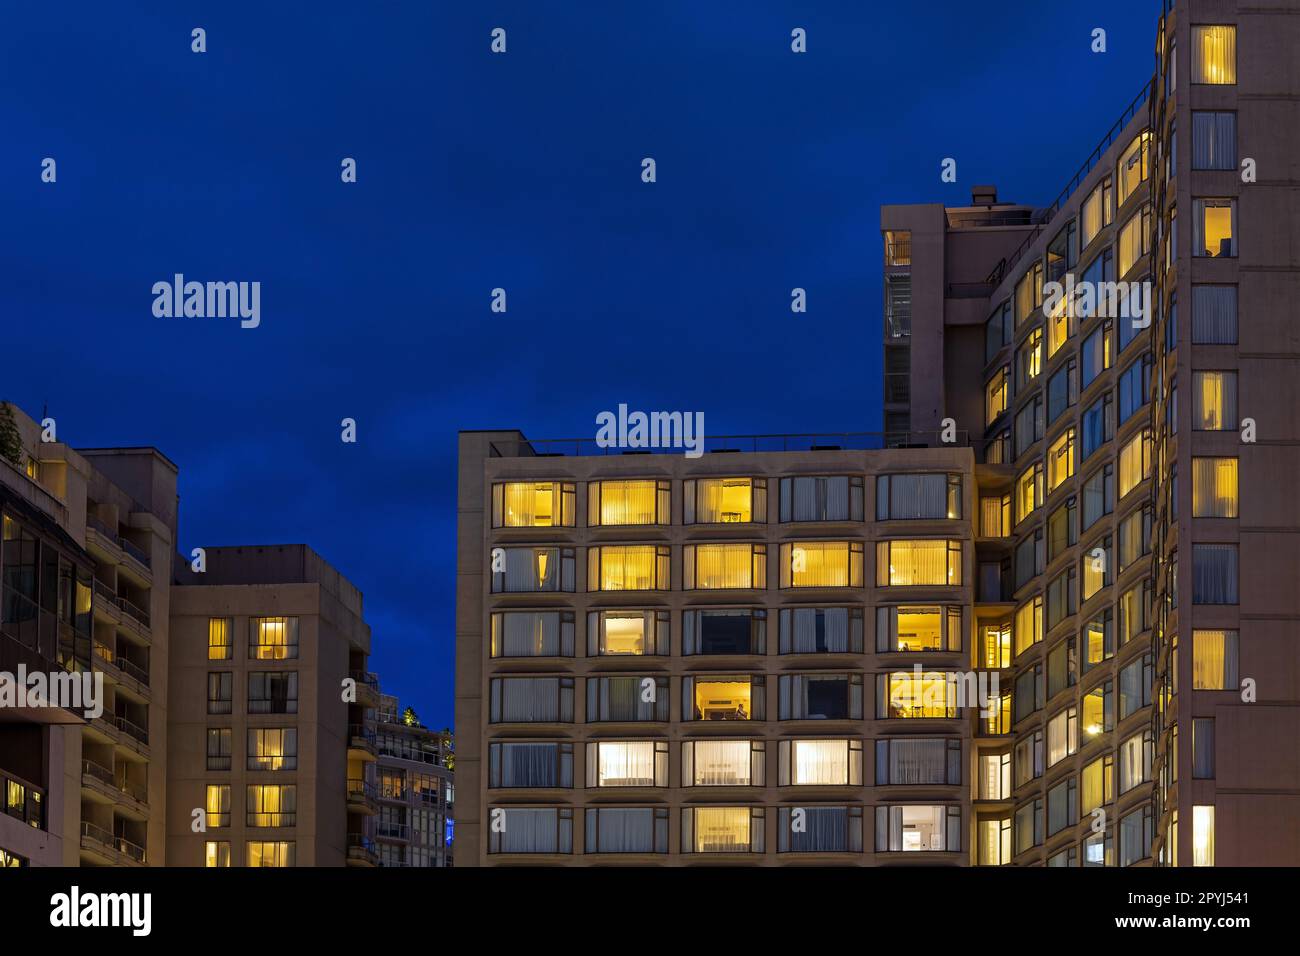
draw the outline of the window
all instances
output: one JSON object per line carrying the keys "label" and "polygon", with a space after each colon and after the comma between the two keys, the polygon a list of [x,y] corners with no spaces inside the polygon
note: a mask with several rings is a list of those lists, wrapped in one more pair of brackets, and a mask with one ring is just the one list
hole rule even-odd
{"label": "window", "polygon": [[980,646],[982,650],[982,666],[988,669],[1002,669],[1010,666],[1012,657],[1011,628],[1010,622],[981,626]]}
{"label": "window", "polygon": [[687,787],[728,786],[765,786],[765,745],[763,741],[737,740],[689,740],[682,743],[682,785]]}
{"label": "window", "polygon": [[666,722],[669,718],[669,701],[668,678],[636,675],[619,675],[586,678],[587,698],[586,722],[634,722],[653,721]]}
{"label": "window", "polygon": [[764,808],[738,807],[688,807],[682,809],[682,853],[763,853],[765,843]]}
{"label": "window", "polygon": [[1119,719],[1123,720],[1135,713],[1141,708],[1150,705],[1153,680],[1153,670],[1151,654],[1145,654],[1120,670],[1119,678]]}
{"label": "window", "polygon": [[297,769],[297,728],[252,728],[247,730],[247,749],[246,766],[248,770],[270,771],[293,770]]}
{"label": "window", "polygon": [[1123,518],[1119,525],[1119,548],[1118,565],[1121,572],[1125,570],[1150,552],[1152,521],[1152,512],[1150,506],[1145,506]]}
{"label": "window", "polygon": [[1007,818],[978,821],[979,865],[1009,865],[1012,857],[1012,837],[1011,820]]}
{"label": "window", "polygon": [[1049,699],[1067,688],[1072,687],[1077,683],[1077,653],[1075,637],[1067,637],[1056,644],[1047,654],[1047,695]]}
{"label": "window", "polygon": [[1016,351],[1016,386],[1017,392],[1025,388],[1041,374],[1043,365],[1043,338],[1042,329],[1034,329],[1029,335],[1024,344]]}
{"label": "window", "polygon": [[1093,542],[1081,559],[1082,569],[1082,600],[1086,601],[1112,582],[1113,554],[1113,540],[1110,535]]}
{"label": "window", "polygon": [[587,743],[586,769],[587,773],[586,787],[591,788],[647,787],[665,788],[668,784],[668,741],[593,741]]}
{"label": "window", "polygon": [[491,593],[545,592],[574,591],[575,549],[554,547],[524,547],[493,548],[491,552]]}
{"label": "window", "polygon": [[766,478],[735,477],[737,478],[722,478],[689,479],[683,483],[685,524],[711,524],[762,523],[767,521],[767,505]]}
{"label": "window", "polygon": [[[978,784],[977,799],[986,800],[999,800],[1010,799],[1012,791],[1011,774],[1011,753],[1000,753],[998,754],[981,754],[978,763]],[[960,753],[960,742],[957,747]]]}
{"label": "window", "polygon": [[1084,269],[1080,285],[1076,291],[1075,309],[1081,319],[1095,317],[1114,318],[1119,309],[1119,287],[1114,285],[1115,275],[1114,249],[1109,247],[1102,250]]}
{"label": "window", "polygon": [[1036,528],[1016,545],[1014,557],[1015,579],[1015,589],[1018,590],[1029,582],[1035,575],[1044,573],[1044,537],[1042,528]]}
{"label": "window", "polygon": [[298,712],[298,675],[296,671],[277,671],[273,672],[250,672],[248,676],[248,699],[247,708],[249,714],[289,714]]}
{"label": "window", "polygon": [[1047,723],[1047,764],[1049,768],[1069,756],[1077,752],[1079,743],[1079,725],[1077,708],[1071,706],[1053,716]]}
{"label": "window", "polygon": [[1215,866],[1215,807],[1211,805],[1193,805],[1193,866]]}
{"label": "window", "polygon": [[[683,632],[682,641],[682,654],[689,655],[766,654],[767,613],[765,609],[747,609],[709,609],[684,611],[682,617]],[[668,649],[666,638],[661,651],[667,655]],[[665,628],[667,612],[657,612],[665,616]]]}
{"label": "window", "polygon": [[1114,698],[1113,681],[1107,680],[1099,684],[1083,696],[1082,729],[1087,742],[1102,734],[1114,730]]}
{"label": "window", "polygon": [[574,656],[574,613],[569,611],[505,611],[492,613],[490,620],[490,652],[492,657],[532,658],[539,657]]}
{"label": "window", "polygon": [[1015,457],[1019,458],[1029,449],[1031,445],[1043,437],[1044,427],[1043,401],[1041,395],[1035,395],[1017,412],[1014,423],[1015,445]]}
{"label": "window", "polygon": [[250,618],[250,635],[249,658],[255,660],[273,660],[296,659],[298,655],[298,627],[299,619],[295,617]]}
{"label": "window", "polygon": [[1227,198],[1215,199],[1193,199],[1193,257],[1233,257],[1237,256],[1236,237],[1236,200]]}
{"label": "window", "polygon": [[274,828],[279,827],[292,827],[296,825],[296,784],[272,784],[270,785],[247,785],[246,790],[246,826]]}
{"label": "window", "polygon": [[1076,569],[1072,566],[1059,574],[1049,582],[1046,594],[1046,629],[1049,631],[1068,617],[1076,612],[1078,599],[1077,574]]}
{"label": "window", "polygon": [[1112,657],[1114,653],[1114,638],[1113,613],[1110,608],[1105,608],[1086,623],[1081,636],[1083,642],[1082,665],[1084,672]]}
{"label": "window", "polygon": [[1015,784],[1017,788],[1032,780],[1040,778],[1044,772],[1043,731],[1036,730],[1022,738],[1016,743],[1014,753],[1014,765]]}
{"label": "window", "polygon": [[1193,630],[1193,690],[1236,690],[1238,686],[1238,632],[1234,630]]}
{"label": "window", "polygon": [[961,848],[961,808],[957,806],[931,805],[895,805],[876,807],[876,852],[958,852]]}
{"label": "window", "polygon": [[1070,547],[1077,543],[1078,511],[1076,498],[1072,496],[1050,514],[1047,525],[1047,561],[1053,561]]}
{"label": "window", "polygon": [[1048,396],[1047,413],[1047,423],[1050,424],[1058,419],[1066,410],[1077,402],[1079,389],[1077,361],[1070,358],[1059,370],[1049,377],[1047,391]]}
{"label": "window", "polygon": [[762,676],[709,674],[682,677],[682,720],[765,720],[766,686]]}
{"label": "window", "polygon": [[893,266],[911,266],[911,232],[906,230],[886,230],[885,235],[886,265]]}
{"label": "window", "polygon": [[1149,179],[1150,171],[1149,157],[1152,135],[1150,131],[1142,131],[1118,158],[1115,183],[1118,189],[1116,200],[1118,206],[1123,206],[1126,200],[1137,191],[1141,184]]}
{"label": "window", "polygon": [[1015,491],[1016,511],[1016,521],[1017,525],[1042,505],[1044,496],[1044,471],[1042,463],[1036,462],[1017,478]]}
{"label": "window", "polygon": [[877,652],[960,651],[962,647],[962,612],[959,606],[901,606],[897,607],[878,607],[877,612]]}
{"label": "window", "polygon": [[529,722],[572,723],[573,716],[574,679],[565,677],[497,677],[490,680],[490,723]]}
{"label": "window", "polygon": [[1043,800],[1038,798],[1018,808],[1015,813],[1014,822],[1015,852],[1019,854],[1042,844],[1044,839]]}
{"label": "window", "polygon": [[231,660],[233,655],[233,618],[210,618],[209,622],[208,635],[208,660]]}
{"label": "window", "polygon": [[[719,543],[714,544],[684,545],[683,550],[683,589],[688,590],[766,589],[767,580],[767,545],[742,543]],[[662,589],[667,589],[667,570],[665,566]]]}
{"label": "window", "polygon": [[1126,495],[1151,475],[1151,429],[1145,429],[1133,437],[1121,448],[1118,459],[1119,479],[1119,498],[1123,499]]}
{"label": "window", "polygon": [[1226,112],[1192,111],[1193,144],[1192,165],[1193,170],[1236,170],[1238,165],[1236,138],[1236,113]]}
{"label": "window", "polygon": [[668,853],[668,808],[593,807],[585,810],[586,839],[584,853]]}
{"label": "window", "polygon": [[1215,775],[1215,719],[1211,718],[1192,718],[1193,744],[1192,777],[1196,779],[1213,779]]}
{"label": "window", "polygon": [[1223,85],[1236,83],[1236,27],[1231,25],[1216,25],[1212,26],[1192,26],[1193,51],[1191,73],[1191,83]]}
{"label": "window", "polygon": [[1120,819],[1119,832],[1120,856],[1119,866],[1126,867],[1149,857],[1154,835],[1153,815],[1151,805],[1147,804]]}
{"label": "window", "polygon": [[568,742],[540,742],[536,741],[502,742],[493,741],[489,745],[489,788],[573,788],[573,744]]}
{"label": "window", "polygon": [[862,786],[863,742],[857,739],[780,740],[778,786]]}
{"label": "window", "polygon": [[1032,313],[1042,302],[1043,268],[1041,260],[1036,260],[1017,283],[1014,294],[1015,312],[1015,326],[1018,330]]}
{"label": "window", "polygon": [[609,480],[588,482],[588,526],[595,527],[665,525],[671,524],[670,482],[666,480],[643,479],[639,480]]}
{"label": "window", "polygon": [[208,684],[207,714],[230,714],[232,710],[232,672],[208,672]]}
{"label": "window", "polygon": [[207,728],[206,769],[211,770],[231,770],[231,730],[227,728]]}
{"label": "window", "polygon": [[882,475],[877,478],[877,520],[958,519],[962,518],[962,487],[961,476],[957,474],[920,474],[916,475]]}
{"label": "window", "polygon": [[1119,642],[1122,647],[1137,637],[1149,627],[1151,585],[1150,581],[1146,581],[1129,589],[1122,594],[1118,605],[1119,627]]}
{"label": "window", "polygon": [[1084,340],[1081,350],[1082,388],[1086,389],[1100,374],[1111,366],[1111,321],[1105,321]]}
{"label": "window", "polygon": [[572,808],[499,807],[489,809],[489,816],[500,824],[489,828],[488,854],[519,853],[567,854],[572,852]]}
{"label": "window", "polygon": [[1118,754],[1119,776],[1119,793],[1124,794],[1139,785],[1150,781],[1153,750],[1153,738],[1151,730],[1145,730],[1126,739],[1121,743]]}
{"label": "window", "polygon": [[1238,458],[1220,458],[1194,457],[1192,461],[1193,483],[1193,517],[1237,518],[1238,514]]}
{"label": "window", "polygon": [[1075,444],[1075,432],[1073,428],[1068,428],[1049,446],[1047,456],[1047,483],[1049,492],[1053,491],[1074,474],[1076,453]]}
{"label": "window", "polygon": [[888,337],[894,339],[909,337],[911,329],[912,289],[911,274],[886,274],[885,279],[885,321]]}
{"label": "window", "polygon": [[897,539],[877,542],[877,586],[958,586],[962,584],[962,541],[950,539],[918,539],[908,540]]}
{"label": "window", "polygon": [[949,681],[947,672],[899,671],[878,676],[877,698],[878,704],[877,717],[883,719],[953,718],[957,716],[956,684]]}
{"label": "window", "polygon": [[1115,500],[1114,466],[1107,464],[1084,480],[1083,491],[1082,527],[1085,531],[1107,514],[1113,511]]}
{"label": "window", "polygon": [[[667,546],[645,545],[609,545],[588,548],[588,591],[623,591],[668,590],[670,578],[670,551]],[[727,562],[723,560],[709,566],[714,568],[727,567]],[[738,545],[748,554],[752,545]]]}
{"label": "window", "polygon": [[492,487],[493,527],[573,527],[575,523],[575,485],[571,482],[545,481],[515,481],[517,482],[494,483]]}
{"label": "window", "polygon": [[820,720],[824,719],[857,720],[862,719],[863,684],[861,674],[826,673],[812,674],[781,675],[779,681],[779,720]]}
{"label": "window", "polygon": [[1193,604],[1219,604],[1234,605],[1238,603],[1238,549],[1236,544],[1193,544]]}
{"label": "window", "polygon": [[780,522],[827,521],[863,521],[864,482],[862,476],[829,476],[784,478],[780,482]]}
{"label": "window", "polygon": [[208,868],[231,867],[231,845],[229,841],[205,841],[205,861],[204,866]]}
{"label": "window", "polygon": [[1049,790],[1047,794],[1047,837],[1052,836],[1078,821],[1078,784],[1075,777],[1070,776]]}
{"label": "window", "polygon": [[1015,653],[1017,657],[1025,650],[1041,641],[1043,636],[1043,598],[1039,596],[1032,599],[1017,610],[1014,619]]}
{"label": "window", "polygon": [[1149,353],[1134,361],[1121,375],[1119,381],[1119,423],[1124,423],[1149,402],[1152,362]]}
{"label": "window", "polygon": [[780,612],[780,654],[829,653],[862,653],[864,624],[862,607],[812,607],[806,608],[783,608]]}
{"label": "window", "polygon": [[[942,785],[959,785],[961,781],[961,740],[936,738],[932,739],[884,739],[876,741],[876,786],[900,785],[909,786]],[[1004,753],[1001,758],[1005,763],[1009,790],[1009,761]]]}
{"label": "window", "polygon": [[1006,495],[985,497],[981,499],[980,504],[981,511],[979,536],[987,538],[1001,538],[1009,536],[1011,532],[1011,495]]}
{"label": "window", "polygon": [[1102,395],[1085,410],[1081,421],[1082,435],[1082,457],[1085,461],[1089,458],[1113,437],[1115,425],[1112,394],[1108,391]]}
{"label": "window", "polygon": [[1192,285],[1192,344],[1236,344],[1238,337],[1238,291],[1236,285]]}
{"label": "window", "polygon": [[1223,431],[1235,431],[1237,427],[1237,373],[1233,371],[1194,371],[1192,380],[1193,418],[1192,426],[1194,430]]}
{"label": "window", "polygon": [[1080,224],[1080,240],[1082,248],[1086,248],[1100,232],[1104,226],[1110,223],[1113,216],[1113,191],[1110,178],[1106,178],[1093,189],[1085,199],[1081,207]]}
{"label": "window", "polygon": [[1082,814],[1089,815],[1095,809],[1110,803],[1114,798],[1114,757],[1108,754],[1087,763],[1082,772]]}
{"label": "window", "polygon": [[863,583],[863,543],[854,541],[804,541],[781,544],[780,549],[780,585],[781,589],[813,587],[861,587]]}
{"label": "window", "polygon": [[1009,303],[1003,303],[992,315],[985,324],[985,340],[986,344],[985,363],[991,362],[1002,347],[1010,343],[1012,339],[1011,310]]}
{"label": "window", "polygon": [[230,816],[231,810],[231,785],[225,785],[207,784],[206,789],[205,811],[206,815],[205,821],[207,827],[214,828],[230,827],[231,822]]}
{"label": "window", "polygon": [[[1047,266],[1046,277],[1048,282],[1061,282],[1067,271],[1076,265],[1078,258],[1078,235],[1076,222],[1072,219],[1057,234],[1047,248]],[[1049,350],[1049,355],[1055,352],[1055,348]]]}
{"label": "window", "polygon": [[248,841],[246,848],[247,854],[246,865],[250,867],[296,867],[296,843],[292,841]]}
{"label": "window", "polygon": [[815,806],[798,808],[803,813],[795,817],[796,808],[780,807],[778,818],[778,852],[809,852],[813,853],[844,852],[860,853],[863,848],[862,821],[863,809],[855,806]]}
{"label": "window", "polygon": [[994,376],[986,385],[985,405],[986,417],[986,426],[991,426],[1006,410],[1009,397],[1009,366],[1004,366],[995,372]]}

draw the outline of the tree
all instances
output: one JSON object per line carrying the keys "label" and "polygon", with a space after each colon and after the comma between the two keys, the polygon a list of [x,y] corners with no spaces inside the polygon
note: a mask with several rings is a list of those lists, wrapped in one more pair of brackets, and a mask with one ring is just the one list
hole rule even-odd
{"label": "tree", "polygon": [[18,468],[22,468],[24,452],[20,434],[13,413],[13,409],[9,402],[3,400],[0,404],[0,456]]}
{"label": "tree", "polygon": [[408,706],[403,710],[402,721],[406,726],[419,727],[424,727],[419,721],[418,716],[413,707]]}

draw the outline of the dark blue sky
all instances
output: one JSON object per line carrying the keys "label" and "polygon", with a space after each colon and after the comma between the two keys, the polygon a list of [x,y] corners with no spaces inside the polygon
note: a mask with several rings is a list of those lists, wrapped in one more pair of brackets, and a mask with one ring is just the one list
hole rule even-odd
{"label": "dark blue sky", "polygon": [[[972,183],[995,182],[1003,199],[1048,204],[1150,75],[1158,3],[934,0],[927,4],[727,2],[290,2],[81,2],[0,6],[0,305],[5,343],[0,395],[36,415],[46,402],[73,446],[154,444],[181,466],[181,546],[307,541],[363,590],[382,682],[439,727],[452,721],[456,430],[518,426],[533,438],[592,436],[597,412],[618,407],[704,410],[710,434],[879,429],[880,204],[968,200]],[[261,281],[261,328],[243,331],[234,320],[153,317],[151,286],[179,271],[191,279]],[[792,287],[808,289],[808,314],[789,312]],[[343,416],[359,421],[358,444],[338,440]],[[808,54],[790,53],[790,29],[808,30]],[[958,183],[939,183],[939,162],[958,159]],[[340,183],[342,157],[358,159],[358,183]],[[1092,28],[1108,30],[1108,54],[1089,52]],[[489,32],[505,27],[509,52],[491,55]],[[40,183],[40,161],[57,159],[58,184]],[[507,289],[509,312],[489,311],[492,288]],[[644,156],[657,159],[658,183],[639,181]],[[207,54],[189,51],[194,26],[207,29]]]}

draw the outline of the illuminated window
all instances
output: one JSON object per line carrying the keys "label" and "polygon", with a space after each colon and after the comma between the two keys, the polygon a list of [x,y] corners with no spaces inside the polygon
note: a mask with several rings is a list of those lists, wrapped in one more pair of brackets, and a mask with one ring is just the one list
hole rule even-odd
{"label": "illuminated window", "polygon": [[[1144,206],[1121,226],[1118,235],[1118,275],[1125,276],[1150,250],[1151,226],[1151,212],[1149,206]],[[1108,305],[1108,312],[1112,317],[1124,307],[1121,302],[1112,312]],[[1126,322],[1120,328],[1132,328],[1132,322]]]}
{"label": "illuminated window", "polygon": [[1118,189],[1117,205],[1121,206],[1149,177],[1150,173],[1149,157],[1152,135],[1149,131],[1142,131],[1119,157],[1115,181]]}
{"label": "illuminated window", "polygon": [[1077,751],[1079,742],[1079,725],[1077,708],[1069,707],[1051,718],[1047,725],[1047,764],[1049,768]]}
{"label": "illuminated window", "polygon": [[631,787],[666,787],[668,775],[668,741],[599,741],[587,743],[587,787],[592,788]]}
{"label": "illuminated window", "polygon": [[1192,388],[1193,402],[1193,430],[1220,430],[1235,431],[1237,427],[1237,373],[1233,371],[1194,371]]}
{"label": "illuminated window", "polygon": [[980,629],[980,643],[982,650],[982,666],[988,669],[999,669],[1009,667],[1012,659],[1011,626],[1009,622],[1000,624],[982,625]]}
{"label": "illuminated window", "polygon": [[231,867],[231,845],[229,841],[205,841],[205,861],[204,866],[208,868]]}
{"label": "illuminated window", "polygon": [[683,720],[762,720],[764,685],[748,675],[706,675],[682,678],[683,706]]}
{"label": "illuminated window", "polygon": [[980,498],[980,536],[990,538],[998,538],[1010,536],[1011,531],[1011,495],[1006,495]]}
{"label": "illuminated window", "polygon": [[1016,514],[1017,525],[1042,505],[1044,496],[1044,471],[1041,463],[1035,462],[1031,467],[1021,474],[1017,480],[1015,491]]}
{"label": "illuminated window", "polygon": [[886,266],[911,266],[911,232],[904,230],[887,230],[885,234]]}
{"label": "illuminated window", "polygon": [[1126,739],[1121,743],[1118,753],[1118,789],[1120,794],[1126,793],[1137,786],[1150,781],[1154,746],[1152,731],[1145,730]]}
{"label": "illuminated window", "polygon": [[763,522],[767,521],[767,499],[765,478],[724,478],[691,479],[684,482],[684,524],[744,523]]}
{"label": "illuminated window", "polygon": [[886,704],[886,710],[879,716],[891,719],[948,718],[957,716],[956,688],[945,672],[923,672],[918,675],[912,671],[890,673],[881,677],[886,681],[882,703]]}
{"label": "illuminated window", "polygon": [[207,784],[206,789],[206,797],[205,806],[207,827],[217,828],[230,826],[230,815],[231,789],[229,785],[223,785]]}
{"label": "illuminated window", "polygon": [[1042,373],[1043,351],[1043,336],[1042,329],[1034,329],[1027,338],[1025,342],[1016,352],[1016,364],[1017,374],[1016,385],[1018,392],[1035,380]]}
{"label": "illuminated window", "polygon": [[296,825],[296,784],[273,784],[271,785],[248,785],[246,789],[246,825],[250,827],[291,827]]}
{"label": "illuminated window", "polygon": [[548,611],[506,611],[492,613],[490,621],[491,657],[535,657],[574,656],[574,616],[572,612]]}
{"label": "illuminated window", "polygon": [[1194,457],[1192,461],[1193,481],[1193,517],[1237,518],[1238,514],[1238,458],[1216,458]]}
{"label": "illuminated window", "polygon": [[1047,317],[1047,354],[1049,358],[1053,357],[1068,340],[1075,330],[1075,318],[1072,303],[1063,295]]}
{"label": "illuminated window", "polygon": [[1081,225],[1080,236],[1081,248],[1086,248],[1113,216],[1111,179],[1107,178],[1097,185],[1085,199],[1081,207],[1080,221]]}
{"label": "illuminated window", "polygon": [[296,865],[296,844],[292,841],[249,841],[247,845],[247,867],[292,867]]}
{"label": "illuminated window", "polygon": [[1111,803],[1114,798],[1114,757],[1107,754],[1085,765],[1082,774],[1082,799],[1081,812],[1085,815],[1090,815],[1093,810]]}
{"label": "illuminated window", "polygon": [[296,659],[298,655],[299,618],[295,617],[250,618],[250,639],[249,658],[259,660],[273,660]]}
{"label": "illuminated window", "polygon": [[1014,654],[1018,656],[1025,650],[1041,641],[1043,636],[1043,597],[1036,596],[1016,611],[1014,622]]}
{"label": "illuminated window", "polygon": [[742,543],[686,545],[683,549],[683,589],[688,590],[741,589],[763,589],[767,586],[766,545]]}
{"label": "illuminated window", "polygon": [[684,786],[748,786],[765,784],[765,746],[763,741],[737,740],[700,740],[682,742],[683,768],[682,778]]}
{"label": "illuminated window", "polygon": [[1048,492],[1053,491],[1074,474],[1076,454],[1075,432],[1074,428],[1069,428],[1050,445],[1047,454],[1047,474]]}
{"label": "illuminated window", "polygon": [[1211,805],[1198,805],[1193,807],[1193,866],[1215,866],[1215,807]]}
{"label": "illuminated window", "polygon": [[979,755],[978,774],[978,799],[997,800],[1010,799],[1012,791],[1011,776],[1011,753],[999,753],[997,754],[983,754]]}
{"label": "illuminated window", "polygon": [[1092,545],[1082,557],[1082,600],[1086,601],[1104,587],[1111,583],[1113,562],[1113,537],[1107,536]]}
{"label": "illuminated window", "polygon": [[837,541],[808,541],[781,544],[781,588],[822,587],[861,587],[863,583],[863,546],[861,542]]}
{"label": "illuminated window", "polygon": [[781,740],[780,745],[780,770],[778,786],[860,786],[862,782],[862,740],[823,739],[819,740]]}
{"label": "illuminated window", "polygon": [[1113,682],[1105,681],[1083,696],[1082,707],[1082,730],[1086,740],[1090,740],[1113,728],[1114,720]]}
{"label": "illuminated window", "polygon": [[1041,305],[1043,297],[1043,266],[1041,260],[1036,260],[1016,285],[1014,297],[1015,307],[1015,324],[1017,329],[1025,322],[1034,309]]}
{"label": "illuminated window", "polygon": [[764,813],[762,808],[738,807],[689,807],[682,810],[683,837],[682,846],[684,852],[705,853],[762,853],[764,849]]}
{"label": "illuminated window", "polygon": [[273,771],[297,769],[297,728],[252,728],[247,731],[247,769]]}
{"label": "illuminated window", "polygon": [[1191,83],[1223,85],[1236,83],[1236,27],[1231,25],[1192,26],[1193,53]]}
{"label": "illuminated window", "polygon": [[652,610],[609,610],[590,612],[588,616],[588,656],[634,656],[668,654],[670,637],[668,612]]}
{"label": "illuminated window", "polygon": [[542,481],[519,481],[494,484],[492,488],[493,504],[493,527],[572,527],[575,523],[575,484],[570,482]]}
{"label": "illuminated window", "polygon": [[1119,474],[1119,498],[1123,498],[1151,474],[1151,431],[1147,429],[1136,435],[1121,449],[1118,462]]}
{"label": "illuminated window", "polygon": [[1193,635],[1193,688],[1208,690],[1234,690],[1238,688],[1238,632],[1223,630],[1194,630]]}
{"label": "illuminated window", "polygon": [[521,546],[492,549],[490,559],[493,593],[574,591],[575,548]]}
{"label": "illuminated window", "polygon": [[1237,256],[1236,235],[1236,203],[1235,199],[1193,199],[1193,255],[1197,257],[1233,257]]}
{"label": "illuminated window", "polygon": [[1008,367],[1005,366],[997,370],[994,376],[986,385],[986,425],[992,425],[996,419],[1006,411],[1009,394]]}
{"label": "illuminated window", "polygon": [[961,810],[959,806],[931,805],[895,805],[876,807],[876,852],[955,852],[960,850]]}
{"label": "illuminated window", "polygon": [[1085,624],[1082,634],[1083,651],[1082,656],[1082,670],[1085,672],[1112,657],[1114,653],[1113,611],[1107,608]]}
{"label": "illuminated window", "polygon": [[208,639],[208,660],[231,660],[233,655],[233,621],[229,618],[210,618],[209,622]]}
{"label": "illuminated window", "polygon": [[667,590],[669,586],[670,552],[668,546],[644,545],[611,545],[588,548],[588,591],[601,591]]}
{"label": "illuminated window", "polygon": [[981,727],[984,734],[990,736],[1004,735],[1011,733],[1012,723],[1012,699],[1010,693],[1004,693],[1000,695],[988,695],[987,706],[981,709],[988,713],[981,718]]}
{"label": "illuminated window", "polygon": [[905,540],[898,539],[877,542],[877,586],[958,586],[962,584],[962,541],[949,539],[921,539]]}
{"label": "illuminated window", "polygon": [[962,646],[962,608],[955,606],[897,606],[877,608],[877,652],[960,651]]}
{"label": "illuminated window", "polygon": [[978,824],[979,830],[979,865],[1008,865],[1012,857],[1012,827],[1009,817],[990,820],[980,820]]}
{"label": "illuminated window", "polygon": [[670,496],[670,482],[663,480],[608,480],[588,482],[588,523],[590,527],[613,526],[666,525],[671,523]]}

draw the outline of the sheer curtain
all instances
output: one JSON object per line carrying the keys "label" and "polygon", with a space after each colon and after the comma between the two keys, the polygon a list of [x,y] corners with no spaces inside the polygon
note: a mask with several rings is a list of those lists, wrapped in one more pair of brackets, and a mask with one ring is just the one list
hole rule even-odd
{"label": "sheer curtain", "polygon": [[750,812],[748,807],[694,808],[695,852],[744,852],[750,849]]}
{"label": "sheer curtain", "polygon": [[698,589],[747,588],[752,587],[752,547],[747,544],[711,544],[695,546],[695,572],[694,587]]}
{"label": "sheer curtain", "polygon": [[501,787],[534,787],[549,788],[559,786],[556,757],[557,745],[553,743],[502,743]]}
{"label": "sheer curtain", "polygon": [[1194,111],[1192,115],[1193,125],[1193,170],[1235,170],[1237,166],[1236,145],[1236,114],[1229,112]]}
{"label": "sheer curtain", "polygon": [[502,655],[508,657],[551,656],[559,654],[559,615],[554,612],[504,612],[503,617],[503,640]]}
{"label": "sheer curtain", "polygon": [[505,815],[504,828],[498,835],[500,840],[500,853],[552,853],[558,851],[557,826],[557,810],[542,808],[508,808],[503,811]]}
{"label": "sheer curtain", "polygon": [[796,608],[791,611],[791,632],[790,653],[846,653],[849,649],[849,613],[847,608]]}
{"label": "sheer curtain", "polygon": [[794,852],[840,852],[848,850],[848,807],[808,807],[804,809],[803,831],[796,830],[787,822],[790,838],[790,850]]}
{"label": "sheer curtain", "polygon": [[792,767],[793,771],[791,785],[847,785],[849,781],[849,753],[847,740],[803,741],[791,741],[793,752]]}
{"label": "sheer curtain", "polygon": [[694,784],[698,786],[716,786],[729,785],[748,786],[751,782],[751,745],[749,741],[694,741]]}
{"label": "sheer curtain", "polygon": [[1236,344],[1238,336],[1238,304],[1237,287],[1233,285],[1194,285],[1192,289],[1192,311],[1193,343],[1198,344]]}
{"label": "sheer curtain", "polygon": [[894,585],[942,585],[948,583],[947,568],[947,540],[894,540],[889,543],[889,584]]}
{"label": "sheer curtain", "polygon": [[589,845],[588,850],[594,848],[603,853],[626,852],[654,852],[654,810],[650,808],[600,808],[587,810],[588,818],[587,837]]}
{"label": "sheer curtain", "polygon": [[558,678],[501,678],[501,722],[554,722],[560,719]]}
{"label": "sheer curtain", "polygon": [[603,787],[616,786],[653,786],[655,782],[655,754],[653,741],[638,741],[634,742],[603,742],[598,745],[598,785]]}
{"label": "sheer curtain", "polygon": [[945,762],[946,750],[945,741],[941,740],[894,740],[889,743],[889,784],[921,785],[945,783]]}
{"label": "sheer curtain", "polygon": [[926,518],[939,519],[947,517],[947,474],[928,474],[924,475],[896,475],[890,477],[890,506],[889,517],[895,519],[917,519]]}
{"label": "sheer curtain", "polygon": [[1236,544],[1195,544],[1193,548],[1193,604],[1238,604],[1238,554]]}
{"label": "sheer curtain", "polygon": [[1234,689],[1238,686],[1237,669],[1237,632],[1220,630],[1196,630],[1193,634],[1193,688],[1198,689]]}

